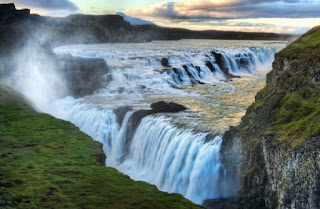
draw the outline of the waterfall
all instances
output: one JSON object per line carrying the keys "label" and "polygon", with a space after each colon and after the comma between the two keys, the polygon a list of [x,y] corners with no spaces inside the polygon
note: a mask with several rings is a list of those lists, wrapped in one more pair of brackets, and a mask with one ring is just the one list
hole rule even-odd
{"label": "waterfall", "polygon": [[[220,148],[223,137],[219,136],[213,138],[207,133],[195,133],[191,130],[176,127],[170,122],[170,118],[162,116],[148,116],[143,119],[137,129],[132,139],[128,142],[126,141],[127,128],[129,120],[133,112],[131,111],[126,114],[124,118],[121,127],[117,122],[116,116],[112,110],[106,110],[93,107],[81,100],[75,100],[71,98],[55,101],[53,110],[55,116],[62,119],[70,121],[76,125],[95,140],[103,143],[103,149],[107,156],[106,165],[114,168],[136,180],[146,181],[157,186],[160,190],[172,193],[179,193],[194,202],[200,204],[206,199],[213,198],[224,197],[228,196],[225,179],[226,171],[221,163],[220,154]],[[124,149],[128,143],[129,143],[129,150]]]}
{"label": "waterfall", "polygon": [[[107,87],[101,91],[105,94],[108,93],[114,94],[123,93],[135,93],[143,91],[162,93],[170,93],[174,92],[174,88],[182,88],[187,85],[191,85],[224,81],[229,78],[231,74],[235,76],[253,76],[265,73],[272,69],[272,62],[275,54],[281,47],[245,47],[239,48],[215,47],[200,49],[184,49],[170,50],[157,48],[153,50],[148,49],[139,45],[137,46],[143,48],[127,48],[123,45],[116,46],[107,44],[98,47],[94,45],[92,47],[82,46],[74,46],[62,47],[55,49],[55,53],[69,53],[75,56],[90,58],[101,58],[105,59],[109,66],[109,72],[106,76],[108,81]],[[162,66],[162,59],[167,59],[168,66]],[[221,56],[221,60],[217,60],[217,55]]]}
{"label": "waterfall", "polygon": [[[109,158],[106,165],[113,166],[122,172],[128,174],[132,179],[146,181],[157,186],[160,190],[172,193],[179,193],[196,203],[201,204],[205,199],[223,197],[227,196],[224,178],[225,180],[226,171],[221,163],[220,154],[220,148],[222,140],[221,136],[208,139],[208,134],[204,133],[194,133],[190,130],[185,130],[177,128],[170,124],[170,119],[163,117],[158,117],[148,116],[142,120],[131,142],[130,148],[124,159],[120,160],[116,166],[113,162],[109,164]],[[112,150],[115,148],[111,147],[108,149]]]}
{"label": "waterfall", "polygon": [[[69,53],[76,56],[106,59],[110,71],[106,75],[107,85],[93,96],[77,99],[69,97],[57,100],[52,103],[50,111],[55,117],[70,121],[95,140],[103,143],[103,149],[106,155],[106,165],[112,167],[136,180],[140,180],[156,185],[159,190],[174,193],[178,193],[196,203],[201,204],[204,200],[209,199],[233,196],[237,191],[233,187],[233,182],[227,182],[228,173],[221,161],[220,151],[223,137],[219,135],[214,137],[209,133],[194,130],[195,126],[186,127],[169,115],[149,115],[143,118],[136,128],[132,130],[133,113],[137,110],[147,108],[155,98],[166,96],[187,98],[192,96],[204,102],[209,91],[193,94],[180,89],[188,85],[212,84],[225,81],[237,75],[242,76],[252,76],[253,78],[270,70],[274,55],[281,47],[240,47],[236,48],[226,47],[208,47],[206,42],[188,41],[188,45],[175,46],[175,42],[161,42],[141,44],[114,44],[79,46],[68,46],[55,49],[55,53]],[[208,102],[206,108],[215,107],[217,112],[221,104],[217,101],[218,106]],[[128,109],[120,114],[117,110],[125,106],[133,106],[132,110]],[[236,92],[236,87],[232,84],[225,83],[230,91]],[[183,111],[180,116],[194,117],[190,111]],[[214,85],[207,85],[203,88],[218,90]],[[236,104],[226,107],[244,109]],[[212,127],[216,126],[212,121]],[[226,111],[221,107],[221,111]],[[192,121],[196,125],[197,121]]]}

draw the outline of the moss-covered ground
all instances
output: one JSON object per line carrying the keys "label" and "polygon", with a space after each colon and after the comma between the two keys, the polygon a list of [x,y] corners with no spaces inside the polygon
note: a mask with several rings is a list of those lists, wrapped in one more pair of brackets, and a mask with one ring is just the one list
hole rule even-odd
{"label": "moss-covered ground", "polygon": [[318,26],[313,28],[303,35],[298,39],[280,52],[282,56],[288,57],[292,59],[304,59],[307,57],[312,58],[319,57],[320,43],[320,26]]}
{"label": "moss-covered ground", "polygon": [[278,142],[283,142],[290,145],[291,150],[299,147],[303,144],[304,140],[310,137],[320,135],[320,97],[310,98],[304,98],[303,95],[306,90],[302,90],[290,93],[285,96],[281,102],[278,110],[276,116],[276,121],[272,125],[267,128],[266,135],[273,134]]}
{"label": "moss-covered ground", "polygon": [[16,94],[0,87],[0,187],[0,208],[108,208],[150,208],[154,209],[163,208],[202,208],[177,194],[170,194],[158,191],[156,187],[143,182],[137,182],[111,168],[107,168],[103,163],[104,157],[100,144],[95,142],[73,125],[71,123],[56,119],[48,115],[35,112]]}

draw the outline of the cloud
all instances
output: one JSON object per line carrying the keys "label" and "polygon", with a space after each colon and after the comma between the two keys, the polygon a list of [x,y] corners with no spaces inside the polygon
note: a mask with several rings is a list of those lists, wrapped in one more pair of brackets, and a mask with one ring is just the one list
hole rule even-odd
{"label": "cloud", "polygon": [[11,1],[5,0],[0,0],[0,3],[14,3],[17,7],[18,8],[30,8],[32,12],[48,15],[58,16],[65,15],[78,11],[78,7],[73,3],[68,0],[9,0]]}
{"label": "cloud", "polygon": [[174,2],[166,1],[155,4],[149,6],[125,11],[125,13],[132,16],[145,17],[151,17],[177,19],[206,19],[204,20],[213,19],[221,19],[244,18],[263,18],[272,17],[276,18],[281,17],[291,18],[314,17],[320,17],[320,0],[273,0],[269,1],[255,0],[183,0],[179,2]]}
{"label": "cloud", "polygon": [[[125,10],[124,14],[149,20],[163,26],[180,27],[198,30],[206,30],[210,29],[221,30],[250,31],[292,33],[300,33],[315,25],[320,24],[320,0],[270,0],[266,1],[262,0],[183,0],[179,1],[164,1],[140,8]],[[284,21],[284,24],[279,23],[276,21]],[[294,23],[299,18],[299,24]],[[258,22],[254,21],[259,18]]]}

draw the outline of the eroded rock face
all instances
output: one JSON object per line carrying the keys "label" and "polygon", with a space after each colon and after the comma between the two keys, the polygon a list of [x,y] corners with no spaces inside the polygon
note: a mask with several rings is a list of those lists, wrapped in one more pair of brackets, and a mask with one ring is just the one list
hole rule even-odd
{"label": "eroded rock face", "polygon": [[[229,172],[228,177],[240,178],[240,189],[238,198],[225,199],[218,202],[219,208],[268,208],[291,209],[320,209],[320,128],[318,124],[319,113],[318,106],[320,91],[318,83],[319,61],[320,47],[309,45],[308,40],[320,39],[320,28],[318,27],[308,32],[303,39],[299,39],[290,46],[277,54],[273,66],[273,70],[267,75],[267,86],[257,94],[255,103],[249,107],[239,126],[231,129],[225,134],[222,146],[222,160]],[[208,208],[216,208],[211,201],[206,201]],[[234,148],[241,146],[240,151]]]}
{"label": "eroded rock face", "polygon": [[272,208],[278,207],[285,208],[311,208],[313,209],[320,208],[320,168],[318,163],[320,160],[320,137],[314,137],[306,140],[302,147],[292,152],[287,157],[288,150],[280,146],[276,147],[272,146],[270,142],[271,138],[262,138],[262,142],[263,158],[265,163],[266,175],[266,186],[264,190],[264,201],[267,207]]}
{"label": "eroded rock face", "polygon": [[67,82],[68,88],[72,95],[77,97],[81,97],[83,96],[92,94],[96,90],[103,87],[104,82],[103,77],[108,71],[108,67],[104,59],[94,58],[86,58],[74,57],[70,55],[66,54],[67,55],[59,55],[57,61],[58,59],[58,65],[60,70],[64,76]]}

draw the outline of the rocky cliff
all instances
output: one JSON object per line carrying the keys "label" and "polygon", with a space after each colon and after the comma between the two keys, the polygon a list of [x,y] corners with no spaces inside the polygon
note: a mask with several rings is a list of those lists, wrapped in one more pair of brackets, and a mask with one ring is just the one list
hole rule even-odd
{"label": "rocky cliff", "polygon": [[218,207],[225,208],[276,208],[287,209],[291,208],[302,209],[320,209],[320,84],[319,80],[320,66],[320,27],[315,27],[276,55],[272,70],[267,77],[267,86],[257,94],[255,102],[248,109],[239,126],[231,128],[224,137],[223,150],[223,160],[229,170],[229,176],[230,182],[235,182],[235,189],[240,190],[239,197],[223,201],[207,201],[206,206],[214,208]]}

